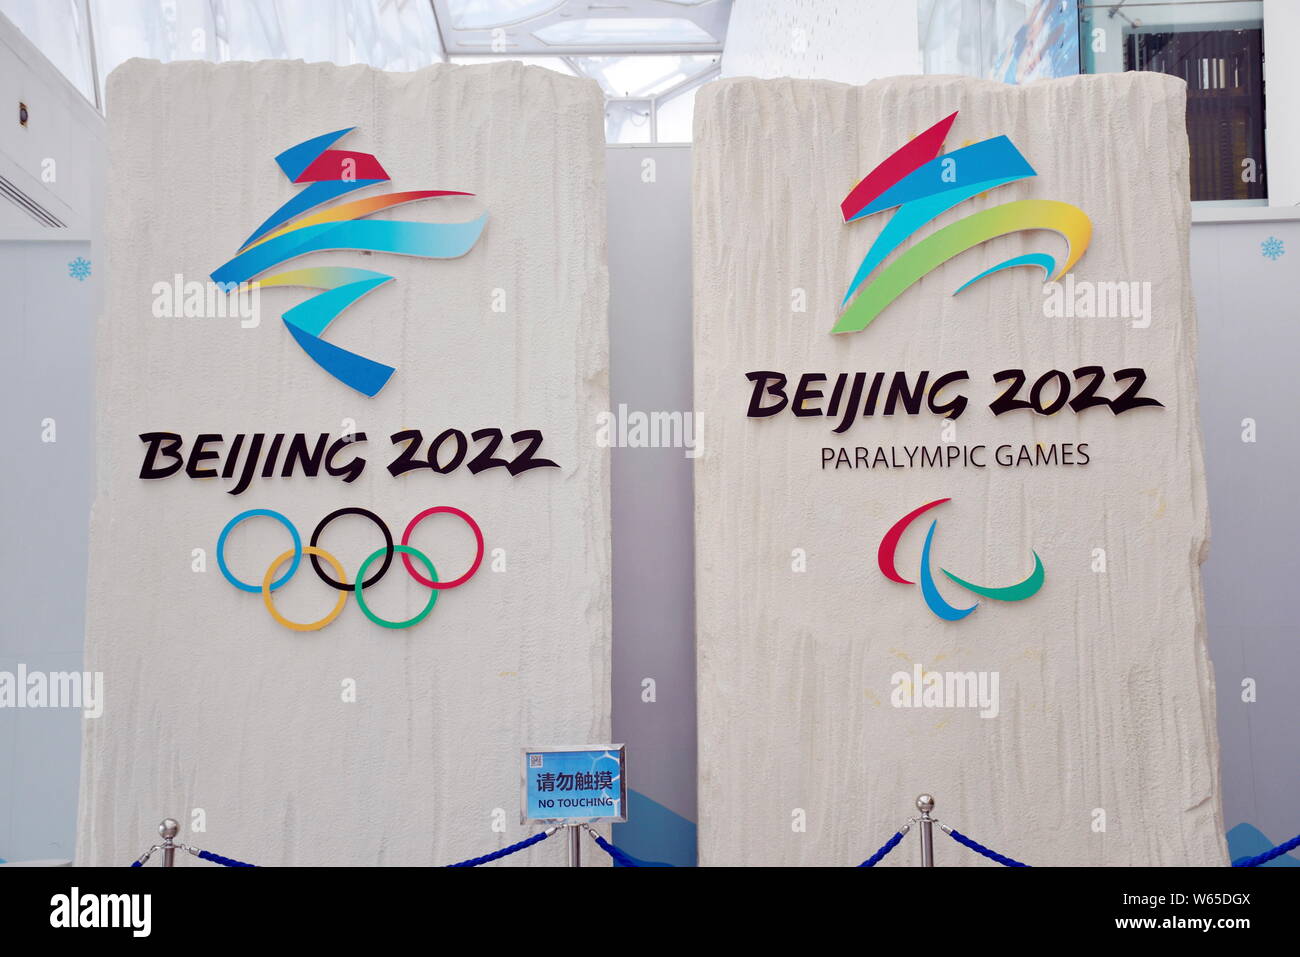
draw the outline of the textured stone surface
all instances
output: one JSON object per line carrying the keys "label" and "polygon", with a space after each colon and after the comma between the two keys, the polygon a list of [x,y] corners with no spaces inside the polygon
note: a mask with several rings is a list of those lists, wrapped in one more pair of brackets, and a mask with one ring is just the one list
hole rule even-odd
{"label": "textured stone surface", "polygon": [[[1196,334],[1188,271],[1188,177],[1182,82],[1150,73],[1038,82],[1021,88],[953,77],[899,78],[857,87],[818,81],[725,79],[700,90],[695,121],[695,402],[707,425],[708,446],[696,469],[701,863],[855,865],[906,820],[919,791],[935,793],[938,817],[996,850],[1036,865],[1224,864],[1212,671],[1206,652],[1199,569],[1208,535],[1194,359]],[[1019,198],[1072,202],[1090,215],[1095,233],[1075,279],[1151,282],[1153,310],[1149,329],[1122,319],[1045,319],[1040,272],[1012,269],[951,296],[966,279],[1012,255],[1064,246],[1052,232],[1019,233],[966,251],[918,282],[861,333],[831,336],[842,294],[889,213],[844,225],[838,205],[854,184],[896,148],[957,109],[947,149],[1006,133],[1037,171],[1038,177],[991,191],[943,215],[920,236],[981,208]],[[952,438],[965,445],[1089,443],[1086,467],[821,470],[822,447],[941,444],[943,420],[931,414],[863,419],[840,437],[826,418],[746,418],[750,370],[801,372],[969,370],[960,390],[972,400]],[[1006,584],[1025,576],[1035,548],[1046,566],[1046,584],[1034,598],[1016,604],[987,601],[969,619],[949,624],[928,613],[918,591],[883,579],[875,563],[880,537],[905,512],[942,497],[934,562],[978,583]],[[1036,375],[1086,365],[1147,370],[1146,388],[1165,408],[992,416],[993,372],[1017,367]],[[891,676],[916,664],[939,671],[999,671],[1001,713],[986,720],[973,711],[892,708]],[[915,574],[928,517],[904,536],[898,566]],[[938,834],[942,865],[989,864]],[[916,863],[911,840],[885,863]],[[939,587],[955,605],[970,597],[946,581]],[[807,572],[791,571],[796,548],[806,552]],[[792,311],[794,290],[806,291],[807,312]],[[806,812],[807,832],[791,828],[796,808]],[[1094,572],[1095,549],[1105,549],[1106,572]],[[1105,833],[1093,831],[1096,808],[1105,811]]]}
{"label": "textured stone surface", "polygon": [[[408,74],[283,62],[218,65],[130,61],[110,78],[111,169],[107,252],[108,306],[99,326],[97,481],[91,540],[86,668],[105,672],[107,711],[85,728],[78,860],[87,864],[126,864],[153,840],[162,816],[181,818],[187,840],[226,855],[263,864],[443,864],[496,849],[532,830],[518,825],[520,746],[605,740],[609,734],[609,523],[607,453],[592,442],[596,412],[607,407],[607,293],[602,101],[597,85],[514,64],[432,68]],[[393,183],[363,192],[459,188],[477,196],[423,201],[381,217],[456,222],[489,212],[483,238],[465,257],[447,262],[347,252],[312,254],[302,265],[340,264],[380,269],[396,278],[349,308],[328,332],[329,340],[398,367],[390,383],[372,400],[349,390],[312,363],[291,339],[278,315],[307,296],[303,289],[266,290],[261,327],[241,330],[231,319],[154,319],[151,286],[178,273],[198,281],[229,258],[259,223],[295,192],[272,161],[279,151],[316,135],[356,125],[336,147],[374,153]],[[442,594],[427,621],[403,632],[368,623],[352,598],[337,621],[317,633],[293,634],[272,622],[259,596],[234,590],[216,569],[216,535],[237,511],[275,508],[294,520],[305,541],[326,513],[353,504],[380,514],[398,538],[416,512],[443,503],[467,510],[485,531],[488,559],[470,583]],[[262,479],[237,497],[221,479],[140,481],[141,431],[223,432],[256,432],[340,433],[349,420],[368,434],[366,471],[351,485],[326,476]],[[394,431],[422,428],[426,444],[446,428],[542,429],[555,470],[388,474]],[[229,560],[237,575],[259,581],[271,559],[289,546],[284,531],[270,521],[248,523],[231,536]],[[414,534],[446,581],[468,566],[474,539],[455,519],[438,517]],[[335,597],[306,567],[275,595],[282,614],[302,622],[324,615]],[[383,541],[365,518],[333,522],[323,537],[354,580],[360,561]],[[368,595],[379,615],[408,618],[428,597],[397,565]],[[560,863],[565,850],[552,840],[508,862]],[[206,834],[188,832],[194,808],[206,812]],[[340,702],[343,680],[356,680],[357,703]],[[195,548],[206,549],[207,572],[190,570]],[[504,810],[505,834],[492,830],[494,808]],[[492,311],[494,290],[503,290],[506,311]]]}

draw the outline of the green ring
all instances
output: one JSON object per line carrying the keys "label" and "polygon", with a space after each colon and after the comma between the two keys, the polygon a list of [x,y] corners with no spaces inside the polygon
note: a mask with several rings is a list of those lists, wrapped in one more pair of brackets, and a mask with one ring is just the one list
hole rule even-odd
{"label": "green ring", "polygon": [[[415,616],[405,621],[397,622],[388,621],[375,615],[366,605],[363,595],[362,585],[368,567],[382,556],[388,554],[388,546],[380,548],[370,555],[361,565],[354,588],[357,601],[362,611],[370,621],[385,628],[396,629],[403,629],[411,627],[422,621],[432,611],[440,592],[435,589],[430,591],[430,598],[424,609]],[[436,570],[428,557],[414,548],[404,545],[394,545],[393,551],[414,556],[422,562],[428,570],[432,581],[438,581]]]}

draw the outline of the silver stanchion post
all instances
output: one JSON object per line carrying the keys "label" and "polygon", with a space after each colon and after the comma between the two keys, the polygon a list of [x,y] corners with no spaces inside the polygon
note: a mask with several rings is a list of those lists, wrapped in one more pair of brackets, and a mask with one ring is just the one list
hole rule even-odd
{"label": "silver stanchion post", "polygon": [[581,828],[576,825],[567,825],[568,849],[568,866],[573,867],[581,867]]}
{"label": "silver stanchion post", "polygon": [[921,867],[934,867],[933,852],[933,829],[934,819],[929,816],[935,805],[934,797],[927,793],[922,793],[916,800],[916,807],[922,813],[918,820],[920,837],[922,862]]}
{"label": "silver stanchion post", "polygon": [[162,867],[173,867],[177,846],[174,840],[179,831],[179,823],[174,819],[168,818],[159,824],[158,830],[163,839],[162,848]]}

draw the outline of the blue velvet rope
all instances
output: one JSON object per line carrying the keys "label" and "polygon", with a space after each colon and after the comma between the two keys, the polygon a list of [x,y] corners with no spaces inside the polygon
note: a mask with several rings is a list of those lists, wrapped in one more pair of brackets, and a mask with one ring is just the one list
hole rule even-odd
{"label": "blue velvet rope", "polygon": [[904,836],[902,830],[894,834],[881,848],[857,867],[873,867],[897,846]]}
{"label": "blue velvet rope", "polygon": [[197,856],[202,859],[227,867],[253,868],[257,866],[221,856],[205,850],[199,850]]}
{"label": "blue velvet rope", "polygon": [[[204,850],[196,850],[196,854],[199,858],[228,867],[256,867],[257,865],[248,864]],[[143,866],[158,848],[152,848],[144,857],[133,862],[130,867],[134,868]],[[177,845],[177,850],[186,849],[185,845]]]}
{"label": "blue velvet rope", "polygon": [[[525,849],[549,837],[550,833],[543,831],[515,844],[486,855],[447,866],[455,868],[480,866]],[[593,831],[592,836],[599,847],[611,856],[617,865],[627,867],[671,867],[675,865],[659,862],[643,861],[623,851]],[[1242,858],[1232,862],[1232,867],[1254,867],[1259,866],[1300,847],[1300,834],[1290,840],[1259,855]],[[953,829],[947,832],[957,842],[986,857],[1008,867],[1026,867],[1030,866],[995,852]],[[873,867],[900,843],[904,835],[899,830],[882,847],[857,867]],[[199,850],[197,857],[227,867],[253,867],[257,866],[221,856],[205,850]],[[143,861],[137,860],[129,866],[134,868],[143,866]]]}
{"label": "blue velvet rope", "polygon": [[953,829],[947,832],[955,840],[976,852],[1007,867],[1026,867],[1030,866],[1000,854],[976,842],[957,831]]}
{"label": "blue velvet rope", "polygon": [[1232,867],[1254,867],[1259,866],[1293,850],[1300,846],[1300,834],[1296,837],[1261,854],[1253,857],[1245,857],[1232,862]]}
{"label": "blue velvet rope", "polygon": [[522,841],[486,855],[445,866],[455,868],[474,867],[494,861],[522,850],[539,842],[550,836],[550,832],[542,831]]}
{"label": "blue velvet rope", "polygon": [[590,831],[591,835],[599,847],[607,853],[614,861],[617,866],[630,867],[672,867],[676,866],[668,863],[646,861],[636,858],[607,841],[594,831]]}

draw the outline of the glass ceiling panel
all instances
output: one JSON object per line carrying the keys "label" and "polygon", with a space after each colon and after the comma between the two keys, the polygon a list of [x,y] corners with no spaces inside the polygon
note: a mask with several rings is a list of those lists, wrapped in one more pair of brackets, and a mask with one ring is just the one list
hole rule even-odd
{"label": "glass ceiling panel", "polygon": [[95,83],[91,68],[89,36],[81,4],[78,0],[47,0],[38,4],[27,0],[0,0],[0,10],[49,61],[94,104],[96,100]]}
{"label": "glass ceiling panel", "polygon": [[[0,0],[0,7],[90,100],[103,91],[105,76],[130,56],[163,60],[201,59],[215,62],[287,58],[344,65],[362,63],[387,70],[411,70],[444,60],[445,56],[431,0],[83,0]],[[609,55],[503,54],[449,57],[451,62],[468,64],[512,60],[598,81],[606,97],[638,101],[614,107],[608,117],[612,142],[643,142],[654,137],[652,115],[660,117],[659,139],[687,139],[694,96],[672,93],[684,85],[688,94],[717,69],[718,53],[655,54],[640,51],[619,53],[619,46],[713,42],[707,31],[681,18],[588,18],[552,22],[548,37],[563,44],[607,47]],[[463,23],[483,23],[545,15],[564,5],[561,0],[446,0]],[[87,6],[93,27],[97,77],[91,68]]]}
{"label": "glass ceiling panel", "polygon": [[708,70],[717,63],[717,55],[640,55],[636,56],[588,57],[573,57],[569,58],[584,74],[598,80],[607,96],[654,97]]}
{"label": "glass ceiling panel", "polygon": [[448,9],[451,15],[451,26],[455,29],[485,29],[517,23],[549,12],[563,5],[564,0],[448,0]]}
{"label": "glass ceiling panel", "polygon": [[361,63],[381,69],[401,71],[416,69],[443,60],[441,43],[429,0],[169,0],[90,0],[100,81],[128,57],[145,57],[164,61],[199,59],[221,62],[232,60],[291,59],[347,65]]}
{"label": "glass ceiling panel", "polygon": [[717,44],[716,38],[694,22],[683,18],[582,18],[553,23],[534,32],[534,36],[548,44],[560,46],[654,46],[692,44]]}

